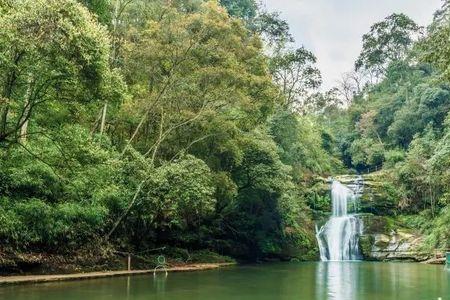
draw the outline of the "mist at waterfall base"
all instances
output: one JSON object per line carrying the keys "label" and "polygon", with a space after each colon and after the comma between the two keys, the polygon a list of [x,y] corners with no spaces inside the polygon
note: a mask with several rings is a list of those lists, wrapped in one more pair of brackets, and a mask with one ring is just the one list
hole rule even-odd
{"label": "mist at waterfall base", "polygon": [[331,187],[332,211],[332,215],[325,225],[317,232],[317,238],[319,246],[321,259],[323,261],[337,261],[360,260],[361,256],[358,245],[359,241],[359,237],[362,233],[362,221],[353,214],[348,214],[348,208],[349,204],[356,204],[357,196],[351,189],[337,181],[333,180]]}

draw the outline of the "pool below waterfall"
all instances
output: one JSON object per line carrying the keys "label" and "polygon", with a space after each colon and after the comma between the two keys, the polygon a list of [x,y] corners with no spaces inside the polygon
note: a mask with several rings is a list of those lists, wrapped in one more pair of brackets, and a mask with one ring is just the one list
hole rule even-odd
{"label": "pool below waterfall", "polygon": [[209,271],[188,273],[173,273],[166,277],[162,274],[155,277],[151,275],[90,280],[0,287],[0,299],[17,300],[140,300],[146,299],[173,300],[230,300],[234,299],[245,300],[272,300],[276,299],[293,300],[303,299],[372,300],[410,300],[435,299],[450,300],[450,272],[441,265],[427,265],[415,263],[339,262],[306,262],[304,263],[280,263],[232,267]]}

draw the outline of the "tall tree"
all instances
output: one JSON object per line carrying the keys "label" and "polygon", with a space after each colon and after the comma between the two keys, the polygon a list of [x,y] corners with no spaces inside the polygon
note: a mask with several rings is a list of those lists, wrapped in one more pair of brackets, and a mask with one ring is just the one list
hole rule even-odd
{"label": "tall tree", "polygon": [[[155,157],[167,140],[176,139],[179,146],[189,145],[192,141],[201,137],[188,134],[183,130],[189,130],[196,135],[202,133],[195,130],[196,126],[205,126],[214,120],[233,118],[234,124],[246,129],[253,128],[260,120],[265,119],[273,104],[276,89],[270,80],[265,59],[261,52],[261,44],[258,38],[252,35],[238,21],[231,19],[213,1],[202,5],[200,11],[186,15],[181,13],[174,8],[168,7],[163,18],[148,22],[148,26],[139,39],[132,44],[126,62],[127,78],[132,89],[136,91],[133,101],[126,104],[132,107],[132,119],[136,118],[133,131],[129,133],[128,143],[140,142],[151,157]],[[167,156],[174,155],[181,149],[171,146],[166,153]]]}
{"label": "tall tree", "polygon": [[374,73],[378,77],[384,75],[390,63],[405,58],[419,32],[420,28],[413,20],[404,14],[392,14],[381,21],[371,26],[369,33],[363,35],[363,48],[355,64],[356,70],[365,69]]}
{"label": "tall tree", "polygon": [[270,62],[270,70],[275,81],[280,86],[282,94],[281,96],[284,107],[295,110],[302,109],[300,108],[311,91],[319,87],[321,83],[321,75],[319,69],[315,66],[316,58],[313,53],[302,47],[294,50],[286,49],[280,49],[272,58]]}
{"label": "tall tree", "polygon": [[0,15],[0,26],[2,30],[0,34],[0,90],[1,94],[0,142],[12,141],[26,134],[28,122],[37,109],[46,109],[46,103],[62,107],[78,101],[92,101],[105,97],[110,93],[106,85],[111,82],[112,74],[108,66],[109,54],[109,43],[107,32],[100,26],[86,9],[76,2],[71,0],[60,1],[56,0],[38,0],[36,1],[13,1],[13,6],[7,14]]}
{"label": "tall tree", "polygon": [[267,46],[269,51],[275,52],[286,47],[288,44],[293,42],[294,40],[292,36],[289,31],[289,24],[284,20],[280,18],[280,14],[277,12],[270,13],[268,12],[261,12],[255,19],[252,24],[252,27],[255,32],[261,35]]}
{"label": "tall tree", "polygon": [[444,77],[448,80],[450,80],[450,45],[449,41],[450,31],[450,1],[446,0],[441,9],[436,12],[434,20],[428,30],[428,35],[419,44],[419,56],[422,60],[435,66],[442,70]]}

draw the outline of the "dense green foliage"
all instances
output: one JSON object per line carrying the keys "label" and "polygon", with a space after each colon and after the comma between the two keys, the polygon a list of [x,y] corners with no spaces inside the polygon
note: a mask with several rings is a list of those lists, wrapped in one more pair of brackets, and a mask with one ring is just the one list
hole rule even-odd
{"label": "dense green foliage", "polygon": [[250,20],[256,17],[257,13],[257,3],[253,0],[220,0],[220,4],[224,6],[227,10],[231,16],[233,16],[241,18],[245,20]]}
{"label": "dense green foliage", "polygon": [[[140,252],[164,246],[176,252],[180,249],[210,251],[246,259],[313,257],[316,253],[313,218],[329,211],[329,199],[316,185],[318,178],[345,171],[345,167],[360,171],[381,166],[390,173],[382,201],[367,210],[380,214],[414,214],[410,221],[427,233],[430,247],[448,247],[449,236],[450,162],[450,95],[448,41],[448,5],[439,12],[424,37],[416,42],[418,26],[405,15],[393,15],[373,26],[370,33],[364,36],[364,48],[356,65],[358,71],[350,77],[358,81],[357,87],[351,84],[324,93],[316,92],[322,80],[313,53],[304,48],[293,49],[288,25],[278,14],[261,11],[254,1],[146,1],[0,0],[0,176],[0,250],[70,253],[83,248],[108,247],[119,251]],[[362,82],[367,75],[375,75],[379,81]],[[350,104],[343,109],[342,94]]]}
{"label": "dense green foliage", "polygon": [[[282,50],[290,40],[287,25],[274,14],[261,13],[253,1],[220,1],[224,8],[216,1],[77,1],[73,0],[29,1],[1,1],[0,66],[1,104],[0,157],[0,217],[2,224],[0,239],[5,248],[12,250],[64,253],[95,245],[112,247],[122,251],[143,251],[161,246],[193,250],[206,249],[241,258],[293,257],[304,258],[314,254],[315,244],[311,214],[307,201],[308,178],[315,174],[331,173],[340,163],[321,145],[333,139],[313,118],[296,116],[292,102],[316,85],[320,74],[312,65],[316,58],[306,50]],[[284,68],[297,68],[303,72],[295,95],[280,88],[271,76]],[[277,49],[286,56],[273,59],[264,52],[263,38],[278,43]]]}

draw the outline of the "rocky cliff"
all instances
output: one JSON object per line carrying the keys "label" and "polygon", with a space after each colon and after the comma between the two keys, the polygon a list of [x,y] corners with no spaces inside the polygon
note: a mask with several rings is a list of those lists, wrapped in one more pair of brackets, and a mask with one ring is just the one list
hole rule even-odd
{"label": "rocky cliff", "polygon": [[376,216],[369,214],[361,214],[360,217],[363,221],[364,227],[363,234],[360,238],[360,248],[363,255],[364,259],[369,260],[382,260],[380,261],[395,260],[424,261],[431,258],[430,253],[424,252],[421,248],[423,242],[423,238],[421,234],[410,229],[400,227],[394,223],[391,218],[384,216]]}
{"label": "rocky cliff", "polygon": [[[362,219],[363,223],[363,234],[360,238],[360,248],[364,259],[369,260],[387,261],[392,260],[423,261],[442,262],[442,258],[437,253],[438,259],[435,259],[436,254],[423,250],[423,244],[424,238],[418,231],[411,228],[399,221],[397,207],[401,196],[398,189],[394,186],[388,173],[382,172],[378,172],[360,176],[354,175],[342,175],[334,177],[337,180],[353,189],[359,185],[357,181],[362,179],[363,187],[357,187],[359,195],[355,210],[358,217]],[[319,194],[326,195],[329,191],[331,179],[321,178],[316,186]],[[326,217],[322,214],[321,218],[315,219],[320,226]]]}
{"label": "rocky cliff", "polygon": [[[363,220],[363,234],[360,238],[360,249],[365,260],[377,260],[381,261],[394,260],[423,261],[430,259],[432,255],[422,250],[422,246],[424,238],[420,233],[412,229],[408,228],[396,220],[397,208],[397,204],[400,198],[399,192],[392,183],[388,174],[380,172],[362,175],[363,184],[363,188],[359,191],[360,195],[357,205],[358,216]],[[341,182],[353,188],[358,177],[354,175],[344,175],[335,177]]]}

